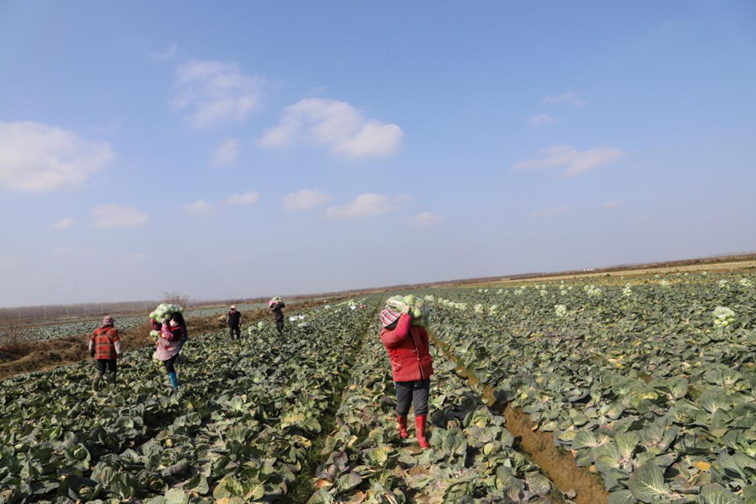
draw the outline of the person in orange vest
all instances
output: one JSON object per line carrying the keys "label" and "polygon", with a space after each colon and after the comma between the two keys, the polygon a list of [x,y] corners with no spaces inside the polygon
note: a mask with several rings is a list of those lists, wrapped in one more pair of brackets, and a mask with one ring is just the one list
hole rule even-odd
{"label": "person in orange vest", "polygon": [[109,380],[111,384],[115,384],[117,369],[117,360],[122,356],[122,347],[118,332],[114,326],[115,322],[114,318],[108,315],[104,318],[101,326],[94,331],[89,340],[89,347],[90,355],[96,360],[97,366],[97,374],[93,381],[92,387],[95,392],[99,390],[99,384],[106,371],[109,370]]}

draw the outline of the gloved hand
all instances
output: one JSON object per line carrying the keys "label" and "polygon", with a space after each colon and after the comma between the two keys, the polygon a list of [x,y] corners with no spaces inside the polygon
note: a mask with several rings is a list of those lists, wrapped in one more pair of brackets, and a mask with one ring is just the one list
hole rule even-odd
{"label": "gloved hand", "polygon": [[115,357],[119,360],[122,359],[123,355],[123,353],[117,353],[117,357]]}
{"label": "gloved hand", "polygon": [[91,350],[90,353],[91,357],[94,358],[95,356],[95,350]]}
{"label": "gloved hand", "polygon": [[411,307],[407,304],[403,304],[402,306],[401,313],[404,314],[409,314]]}

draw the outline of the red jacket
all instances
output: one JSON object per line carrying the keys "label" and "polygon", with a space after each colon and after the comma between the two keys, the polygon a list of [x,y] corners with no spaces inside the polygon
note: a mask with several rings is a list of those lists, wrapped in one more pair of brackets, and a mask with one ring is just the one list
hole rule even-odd
{"label": "red jacket", "polygon": [[391,330],[384,328],[381,333],[381,340],[386,348],[391,362],[394,381],[400,382],[421,380],[430,378],[433,372],[432,358],[429,352],[429,345],[427,332],[424,328],[410,325],[410,316],[404,313],[398,321],[395,329]]}

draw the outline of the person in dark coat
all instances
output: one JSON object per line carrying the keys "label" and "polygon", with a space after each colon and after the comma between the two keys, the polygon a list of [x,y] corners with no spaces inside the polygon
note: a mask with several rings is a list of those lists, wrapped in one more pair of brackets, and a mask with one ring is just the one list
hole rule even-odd
{"label": "person in dark coat", "polygon": [[396,414],[401,438],[408,438],[407,417],[411,406],[414,407],[417,440],[422,449],[429,447],[426,435],[430,378],[433,373],[433,361],[429,351],[429,340],[427,332],[423,327],[411,326],[410,307],[405,305],[400,314],[389,308],[382,311],[379,316],[384,327],[380,336],[388,354],[391,363],[393,379],[395,383],[397,398]]}
{"label": "person in dark coat", "polygon": [[232,341],[234,339],[234,335],[236,335],[236,339],[240,339],[241,335],[242,314],[238,311],[234,305],[232,305],[229,312],[227,314],[227,322],[229,330],[229,335]]}
{"label": "person in dark coat", "polygon": [[287,305],[281,300],[277,301],[271,300],[269,303],[269,307],[272,313],[275,324],[279,334],[282,334],[284,329],[284,315],[282,310]]}

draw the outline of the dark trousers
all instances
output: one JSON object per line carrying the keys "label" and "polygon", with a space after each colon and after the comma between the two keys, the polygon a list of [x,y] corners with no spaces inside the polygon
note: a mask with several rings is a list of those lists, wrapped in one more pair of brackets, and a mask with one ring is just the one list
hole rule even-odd
{"label": "dark trousers", "polygon": [[284,326],[284,320],[282,319],[275,321],[277,332],[278,330],[279,334],[283,332]]}
{"label": "dark trousers", "polygon": [[165,367],[168,373],[176,373],[175,366],[174,366],[179,355],[180,354],[177,354],[172,357],[164,362]]}
{"label": "dark trousers", "polygon": [[240,327],[236,326],[238,327],[229,327],[229,335],[231,340],[234,340],[234,334],[236,335],[236,339],[240,339],[241,335],[241,332]]}
{"label": "dark trousers", "polygon": [[414,406],[414,416],[427,415],[428,411],[428,402],[430,379],[405,382],[395,382],[397,400],[396,413],[401,416],[406,416],[409,412],[411,406]]}
{"label": "dark trousers", "polygon": [[105,374],[106,370],[109,370],[109,372],[115,374],[117,371],[117,359],[97,359],[96,361],[97,365],[97,369],[99,374]]}

